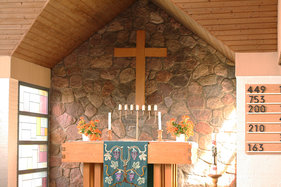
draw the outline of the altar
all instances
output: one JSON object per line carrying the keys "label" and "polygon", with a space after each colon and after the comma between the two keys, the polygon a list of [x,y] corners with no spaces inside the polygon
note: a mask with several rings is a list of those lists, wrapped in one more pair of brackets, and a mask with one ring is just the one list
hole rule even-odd
{"label": "altar", "polygon": [[[160,141],[149,141],[148,144],[148,151],[147,160],[148,164],[153,164],[153,186],[158,187],[177,187],[177,169],[176,164],[191,164],[196,162],[197,156],[197,148],[196,144],[188,142]],[[79,141],[77,142],[67,142],[62,145],[62,162],[83,162],[84,165],[83,170],[83,181],[84,187],[103,187],[103,182],[104,142],[100,141],[88,142]]]}

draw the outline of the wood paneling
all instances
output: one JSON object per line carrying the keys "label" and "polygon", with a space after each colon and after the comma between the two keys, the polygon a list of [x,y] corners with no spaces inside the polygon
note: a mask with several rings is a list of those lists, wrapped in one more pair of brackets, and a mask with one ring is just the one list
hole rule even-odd
{"label": "wood paneling", "polygon": [[236,52],[254,52],[277,51],[277,0],[172,0],[175,5],[207,30],[214,36],[219,39],[232,50]]}
{"label": "wood paneling", "polygon": [[[0,0],[0,55],[11,55],[47,67],[52,67],[66,56],[73,50],[90,37],[96,31],[101,28],[132,4],[136,0],[124,0],[120,1],[110,0],[49,0],[46,6],[47,0]],[[203,39],[230,59],[234,61],[234,52],[254,52],[277,51],[277,0],[151,0],[155,3],[163,8],[184,25],[190,29]]]}
{"label": "wood paneling", "polygon": [[197,22],[188,14],[183,10],[178,7],[172,0],[152,0],[154,3],[161,7],[182,24],[191,30],[204,40],[223,54],[229,59],[234,61],[234,52],[226,45],[212,34],[205,28]]}
{"label": "wood paneling", "polygon": [[108,0],[63,0],[58,1],[56,0],[50,0],[36,20],[20,44],[13,53],[13,56],[47,67],[52,67],[66,56],[73,50],[86,40],[95,32],[105,25],[121,12],[131,5],[136,0],[124,0],[120,1]]}
{"label": "wood paneling", "polygon": [[0,0],[0,55],[11,55],[21,40],[43,8],[47,0]]}

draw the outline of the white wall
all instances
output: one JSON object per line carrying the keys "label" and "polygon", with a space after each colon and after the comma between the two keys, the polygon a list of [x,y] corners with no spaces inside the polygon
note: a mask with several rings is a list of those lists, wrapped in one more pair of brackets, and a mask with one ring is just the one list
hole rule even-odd
{"label": "white wall", "polygon": [[0,158],[0,169],[0,186],[7,186],[8,170],[8,114],[9,102],[8,104],[9,98],[9,79],[7,78],[0,78]]}
{"label": "white wall", "polygon": [[[238,123],[237,127],[238,131],[237,136],[237,187],[281,187],[281,154],[253,154],[249,155],[245,153],[245,84],[281,84],[281,69],[277,62],[277,53],[256,53],[254,54],[240,53],[236,55],[236,67],[237,89],[237,113]],[[245,75],[248,74],[249,76]],[[280,100],[281,103],[281,97]]]}

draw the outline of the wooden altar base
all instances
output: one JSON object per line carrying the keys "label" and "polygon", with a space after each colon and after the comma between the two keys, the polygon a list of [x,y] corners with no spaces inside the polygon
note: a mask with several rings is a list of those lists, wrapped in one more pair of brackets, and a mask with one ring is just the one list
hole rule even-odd
{"label": "wooden altar base", "polygon": [[[148,147],[148,164],[153,164],[153,187],[177,187],[177,182],[176,178],[177,174],[177,169],[176,164],[191,164],[191,154],[192,144],[187,142],[149,142]],[[83,175],[83,181],[84,187],[103,187],[103,141],[97,142],[67,142],[62,145],[62,162],[84,162]]]}

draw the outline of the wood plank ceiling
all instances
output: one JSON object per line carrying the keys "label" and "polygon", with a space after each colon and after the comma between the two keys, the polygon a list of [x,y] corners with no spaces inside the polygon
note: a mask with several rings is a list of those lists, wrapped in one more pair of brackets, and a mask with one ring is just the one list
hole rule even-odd
{"label": "wood plank ceiling", "polygon": [[121,12],[131,5],[136,0],[124,0],[120,1],[112,0],[49,0],[49,1],[30,29],[14,52],[13,56],[47,67],[52,67],[66,56],[78,46],[89,38],[93,33],[97,31],[105,25]]}
{"label": "wood plank ceiling", "polygon": [[[74,49],[90,37],[95,32],[101,28],[121,12],[131,5],[136,0],[123,0],[119,1],[113,0],[0,0],[0,55],[10,55],[47,67],[52,67],[66,56]],[[150,0],[164,9],[179,21],[224,54],[233,61],[235,52],[258,52],[277,51],[277,0]]]}
{"label": "wood plank ceiling", "polygon": [[277,51],[277,6],[278,0],[172,0],[178,8],[182,10],[207,30],[218,39],[220,40],[234,51],[237,52],[258,52]]}
{"label": "wood plank ceiling", "polygon": [[47,0],[0,0],[0,55],[6,55],[10,56],[15,48],[20,42],[24,35],[29,29],[36,18],[42,10]]}

